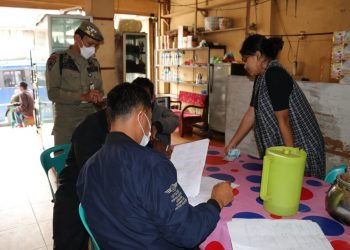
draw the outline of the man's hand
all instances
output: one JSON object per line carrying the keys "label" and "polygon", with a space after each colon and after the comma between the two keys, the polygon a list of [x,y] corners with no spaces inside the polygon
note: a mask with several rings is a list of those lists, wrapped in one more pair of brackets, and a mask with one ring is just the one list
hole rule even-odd
{"label": "man's hand", "polygon": [[88,90],[90,91],[85,94],[81,95],[80,100],[81,101],[91,102],[97,104],[95,103],[99,103],[101,102],[103,97],[102,96],[98,90]]}
{"label": "man's hand", "polygon": [[223,182],[216,184],[213,188],[211,198],[216,200],[220,206],[221,209],[233,201],[233,194],[232,189],[229,183],[227,182]]}

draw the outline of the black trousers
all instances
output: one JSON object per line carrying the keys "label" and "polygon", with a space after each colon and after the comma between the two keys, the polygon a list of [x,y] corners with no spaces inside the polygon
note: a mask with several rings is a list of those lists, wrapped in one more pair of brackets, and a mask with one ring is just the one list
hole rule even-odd
{"label": "black trousers", "polygon": [[88,250],[88,244],[89,236],[82,223],[80,219],[78,209],[79,205],[79,201],[78,197],[76,193],[76,188],[75,183],[73,184],[66,183],[61,185],[60,185],[56,193],[56,200],[54,205],[53,216],[53,230],[54,250]]}

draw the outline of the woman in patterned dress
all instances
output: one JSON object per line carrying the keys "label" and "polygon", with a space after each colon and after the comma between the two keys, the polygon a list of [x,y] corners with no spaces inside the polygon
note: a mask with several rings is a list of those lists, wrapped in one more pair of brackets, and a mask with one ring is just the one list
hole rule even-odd
{"label": "woman in patterned dress", "polygon": [[250,106],[243,117],[239,126],[229,143],[225,148],[226,154],[231,148],[235,148],[253,127],[260,157],[263,157],[267,148],[274,146],[281,146],[298,147],[304,149],[307,153],[307,162],[305,170],[305,175],[312,176],[323,179],[325,174],[325,154],[324,141],[317,120],[311,107],[302,91],[290,74],[283,67],[276,59],[278,54],[283,49],[283,42],[281,38],[273,37],[268,39],[264,36],[256,34],[249,37],[244,41],[240,52],[245,63],[245,68],[248,73],[255,78],[253,91]]}

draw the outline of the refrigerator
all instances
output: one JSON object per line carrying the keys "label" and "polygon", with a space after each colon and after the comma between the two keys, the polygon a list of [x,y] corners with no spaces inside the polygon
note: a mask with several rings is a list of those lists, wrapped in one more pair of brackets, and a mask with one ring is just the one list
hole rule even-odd
{"label": "refrigerator", "polygon": [[212,64],[210,67],[210,79],[208,88],[209,102],[209,116],[208,120],[209,130],[218,132],[225,133],[226,115],[226,85],[230,76],[231,72],[231,63],[224,63],[220,64]]}

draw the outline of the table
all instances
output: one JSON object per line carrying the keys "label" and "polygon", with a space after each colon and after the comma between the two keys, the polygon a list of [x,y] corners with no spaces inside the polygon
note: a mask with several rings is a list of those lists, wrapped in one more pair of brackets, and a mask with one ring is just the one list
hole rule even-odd
{"label": "table", "polygon": [[[232,250],[232,247],[226,223],[233,218],[254,218],[281,219],[282,217],[270,214],[264,210],[262,201],[259,196],[260,188],[262,164],[261,160],[243,153],[239,158],[232,162],[227,162],[223,160],[224,155],[222,146],[210,144],[203,176],[208,176],[226,181],[234,182],[241,185],[234,190],[235,197],[233,203],[224,208],[221,212],[220,216],[220,220],[215,229],[200,246],[201,249],[208,250]],[[302,189],[299,211],[296,215],[289,217],[291,219],[304,219],[311,220],[319,224],[325,235],[332,245],[335,250],[350,250],[350,227],[342,224],[330,217],[325,209],[325,194],[331,186],[327,183],[314,177],[305,177]]]}

